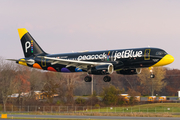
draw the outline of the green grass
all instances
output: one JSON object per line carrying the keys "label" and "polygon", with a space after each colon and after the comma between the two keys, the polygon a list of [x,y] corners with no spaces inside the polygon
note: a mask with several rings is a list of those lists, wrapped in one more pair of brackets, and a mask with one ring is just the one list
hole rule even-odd
{"label": "green grass", "polygon": [[173,113],[180,113],[180,103],[154,103],[150,104],[147,104],[131,106],[117,107],[92,107],[92,110],[90,105],[90,107],[82,107],[78,109],[75,110],[77,111],[71,111],[67,112],[66,109],[63,113],[61,110],[60,114],[58,111],[53,113],[44,111],[45,112],[40,111],[34,112],[24,112],[22,113],[17,111],[15,112],[0,112],[0,114],[9,114],[14,115],[12,114],[34,115],[72,115],[97,116],[127,116],[152,117],[172,117],[180,117],[180,115],[177,114],[177,115]]}
{"label": "green grass", "polygon": [[79,112],[112,112],[116,113],[120,112],[124,113],[135,112],[143,112],[150,113],[148,112],[155,113],[161,113],[163,112],[176,113],[180,112],[180,103],[154,103],[152,104],[147,104],[139,105],[124,107],[101,107],[97,108],[97,107],[92,109],[92,111],[90,107],[87,111],[76,111]]}
{"label": "green grass", "polygon": [[[79,106],[73,107],[75,106],[69,106],[67,109],[67,106],[60,106],[62,107],[56,106],[56,107],[54,106],[51,110],[51,107],[45,107],[49,109],[42,108],[38,110],[32,109],[34,110],[29,112],[24,110],[28,110],[23,108],[23,109],[19,111],[19,110],[16,109],[16,112],[14,107],[14,111],[12,112],[10,107],[9,112],[10,113],[26,113],[32,114],[30,113],[50,113],[50,114],[59,113],[59,109],[60,111],[60,113],[65,113],[69,112],[78,113],[90,113],[95,112],[112,113],[129,113],[133,112],[154,113],[160,113],[164,112],[173,113],[179,113],[180,111],[180,103],[150,103],[152,104],[147,104],[131,106],[115,107],[103,107]],[[51,112],[52,109],[52,113]],[[3,113],[2,111],[1,113]]]}

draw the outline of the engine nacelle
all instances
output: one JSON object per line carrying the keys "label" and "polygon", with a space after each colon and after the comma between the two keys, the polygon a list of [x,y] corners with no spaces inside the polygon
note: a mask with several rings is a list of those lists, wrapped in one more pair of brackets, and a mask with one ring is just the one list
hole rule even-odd
{"label": "engine nacelle", "polygon": [[116,71],[117,74],[130,75],[136,74],[140,74],[141,72],[141,68],[137,68],[135,69],[127,69]]}
{"label": "engine nacelle", "polygon": [[91,74],[99,75],[112,74],[114,70],[114,68],[112,64],[104,64],[106,65],[101,65],[90,68],[90,70],[88,70],[88,73]]}

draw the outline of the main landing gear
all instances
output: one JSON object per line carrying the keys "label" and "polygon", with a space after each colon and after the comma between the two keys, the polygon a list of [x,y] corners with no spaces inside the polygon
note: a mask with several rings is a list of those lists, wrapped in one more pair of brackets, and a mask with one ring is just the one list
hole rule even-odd
{"label": "main landing gear", "polygon": [[111,81],[111,77],[107,76],[106,76],[103,78],[104,82],[110,82]]}
{"label": "main landing gear", "polygon": [[150,78],[155,78],[155,75],[153,73],[153,67],[149,67],[150,73]]}
{"label": "main landing gear", "polygon": [[[92,77],[88,75],[88,77],[87,75],[84,79],[85,82],[91,82],[92,81]],[[110,82],[111,81],[111,77],[110,76],[106,76],[103,78],[104,82]]]}
{"label": "main landing gear", "polygon": [[84,79],[85,82],[91,82],[92,81],[92,77],[90,76],[86,76]]}

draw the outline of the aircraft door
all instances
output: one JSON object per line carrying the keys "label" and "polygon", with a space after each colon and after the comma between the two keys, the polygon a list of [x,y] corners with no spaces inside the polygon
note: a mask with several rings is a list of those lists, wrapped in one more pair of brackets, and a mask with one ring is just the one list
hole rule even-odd
{"label": "aircraft door", "polygon": [[41,59],[41,63],[42,67],[46,67],[46,60],[43,56]]}
{"label": "aircraft door", "polygon": [[144,53],[144,60],[150,60],[150,55],[151,49],[146,49]]}

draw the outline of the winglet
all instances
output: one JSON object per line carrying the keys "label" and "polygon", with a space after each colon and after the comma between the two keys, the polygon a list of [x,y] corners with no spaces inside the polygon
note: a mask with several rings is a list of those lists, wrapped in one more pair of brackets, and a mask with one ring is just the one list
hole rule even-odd
{"label": "winglet", "polygon": [[20,39],[21,41],[21,39],[28,31],[24,28],[19,28],[18,31]]}

